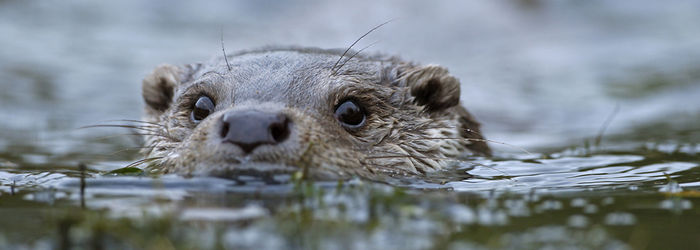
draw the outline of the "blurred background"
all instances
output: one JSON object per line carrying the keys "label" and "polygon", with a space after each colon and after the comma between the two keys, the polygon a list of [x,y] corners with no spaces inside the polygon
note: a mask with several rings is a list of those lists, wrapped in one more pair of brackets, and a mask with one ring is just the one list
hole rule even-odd
{"label": "blurred background", "polygon": [[122,130],[76,128],[117,119],[139,119],[142,113],[141,79],[160,63],[183,64],[207,60],[221,53],[220,34],[222,26],[227,52],[267,45],[297,45],[343,49],[372,27],[391,19],[395,20],[366,37],[356,48],[379,41],[364,53],[382,53],[398,55],[407,60],[445,65],[462,83],[462,102],[482,122],[487,138],[536,151],[559,150],[566,147],[580,145],[596,136],[608,117],[616,113],[606,132],[606,144],[642,143],[646,140],[697,140],[700,118],[700,3],[696,1],[469,1],[465,2],[441,1],[251,1],[245,2],[223,1],[95,1],[73,0],[59,1],[1,0],[0,8],[0,157],[18,162],[39,164],[62,159],[71,162],[93,154],[101,155],[134,143],[127,137],[113,137],[98,141],[99,136],[126,133]]}

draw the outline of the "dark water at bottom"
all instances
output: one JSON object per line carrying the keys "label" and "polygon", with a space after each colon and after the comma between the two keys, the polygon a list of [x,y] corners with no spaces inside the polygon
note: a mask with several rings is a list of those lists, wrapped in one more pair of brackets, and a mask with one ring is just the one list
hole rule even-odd
{"label": "dark water at bottom", "polygon": [[[697,144],[643,144],[626,150],[621,147],[613,149],[576,147],[549,154],[511,154],[459,163],[453,170],[435,174],[427,179],[452,181],[444,183],[416,180],[393,186],[356,179],[348,182],[310,182],[294,180],[289,176],[274,177],[287,183],[271,185],[256,177],[241,177],[236,180],[203,177],[187,178],[169,175],[152,177],[105,174],[109,170],[124,166],[126,162],[103,162],[91,165],[85,173],[74,167],[35,166],[32,170],[22,169],[22,163],[4,162],[0,174],[0,248],[16,248],[48,249],[60,247],[121,249],[126,248],[222,248],[385,249],[485,249],[500,248],[531,249],[619,249],[642,248],[684,249],[700,247],[700,170]],[[81,194],[81,180],[85,187]],[[472,177],[459,179],[459,175]]]}

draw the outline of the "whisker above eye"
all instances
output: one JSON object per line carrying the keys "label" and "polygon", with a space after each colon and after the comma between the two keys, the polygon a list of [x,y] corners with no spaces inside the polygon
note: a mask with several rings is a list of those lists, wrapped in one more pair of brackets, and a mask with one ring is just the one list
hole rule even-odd
{"label": "whisker above eye", "polygon": [[340,68],[342,68],[342,66],[341,66],[336,69],[336,68],[345,55],[352,49],[354,45],[355,45],[361,40],[372,32],[381,27],[395,20],[391,19],[387,21],[374,27],[361,36],[357,39],[344,51],[340,57],[336,62],[331,69],[331,75],[335,75]]}
{"label": "whisker above eye", "polygon": [[366,49],[374,45],[380,41],[376,41],[366,46],[359,50],[354,53],[349,57],[339,66],[334,74],[336,74],[339,70],[343,68],[344,64],[345,65],[353,58]]}

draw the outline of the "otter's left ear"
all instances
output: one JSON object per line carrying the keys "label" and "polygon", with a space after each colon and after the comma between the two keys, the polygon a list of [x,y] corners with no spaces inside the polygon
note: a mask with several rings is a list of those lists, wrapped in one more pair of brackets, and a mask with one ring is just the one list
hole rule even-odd
{"label": "otter's left ear", "polygon": [[414,98],[416,104],[424,106],[426,111],[440,111],[458,105],[460,100],[460,83],[455,77],[451,76],[445,68],[435,65],[427,65],[414,68],[405,73],[405,79],[407,84],[410,88],[411,94]]}

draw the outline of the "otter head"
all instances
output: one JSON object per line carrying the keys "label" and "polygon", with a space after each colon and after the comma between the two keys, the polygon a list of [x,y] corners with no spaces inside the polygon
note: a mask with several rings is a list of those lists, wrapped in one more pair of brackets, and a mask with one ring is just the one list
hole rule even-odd
{"label": "otter head", "polygon": [[329,179],[359,176],[374,179],[399,175],[419,175],[445,167],[451,161],[466,154],[490,154],[489,150],[480,133],[479,125],[460,104],[460,83],[443,68],[435,65],[419,66],[392,57],[372,56],[356,56],[339,66],[334,66],[342,51],[300,48],[277,48],[243,52],[206,63],[181,66],[162,65],[143,80],[143,97],[146,104],[145,120],[153,125],[145,137],[147,157],[157,159],[153,167],[163,171],[191,175],[228,175],[303,171],[307,177]]}

